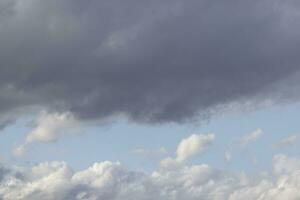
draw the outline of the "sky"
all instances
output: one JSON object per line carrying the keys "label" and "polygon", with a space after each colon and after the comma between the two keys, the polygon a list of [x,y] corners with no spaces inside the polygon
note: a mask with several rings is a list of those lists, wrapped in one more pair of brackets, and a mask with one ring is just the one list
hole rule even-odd
{"label": "sky", "polygon": [[300,3],[295,0],[284,1],[278,0],[227,1],[213,0],[62,0],[0,0],[0,200],[197,200],[267,200],[300,200],[300,129],[298,120],[300,112],[299,82],[300,78]]}

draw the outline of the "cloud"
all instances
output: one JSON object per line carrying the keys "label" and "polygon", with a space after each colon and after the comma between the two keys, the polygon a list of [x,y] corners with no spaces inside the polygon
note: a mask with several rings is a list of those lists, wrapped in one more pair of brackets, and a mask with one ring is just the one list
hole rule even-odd
{"label": "cloud", "polygon": [[[36,200],[40,199],[53,200],[96,200],[100,199],[113,200],[128,200],[132,199],[149,200],[194,200],[198,199],[209,200],[213,199],[244,200],[256,199],[269,200],[279,200],[283,199],[296,200],[300,198],[300,194],[298,188],[300,181],[300,159],[296,157],[291,157],[281,154],[273,156],[272,170],[268,172],[248,175],[243,172],[234,172],[218,169],[206,164],[185,165],[183,162],[179,163],[176,159],[168,158],[163,161],[175,164],[167,167],[161,166],[149,173],[129,170],[119,162],[105,161],[95,163],[86,169],[75,171],[65,162],[44,162],[27,169],[18,167],[10,168],[0,165],[0,198],[4,200]],[[195,135],[193,135],[179,142],[178,148],[187,141],[195,140]],[[199,138],[209,138],[210,134],[206,135],[196,135]]]}
{"label": "cloud", "polygon": [[34,127],[27,135],[25,140],[23,144],[13,150],[13,154],[16,156],[22,156],[26,151],[28,146],[33,143],[37,142],[42,143],[51,143],[56,141],[64,135],[69,134],[73,134],[78,133],[83,124],[76,120],[74,116],[70,113],[49,113],[45,111],[41,112],[36,121]]}
{"label": "cloud", "polygon": [[279,148],[283,148],[288,147],[294,145],[298,142],[299,142],[299,135],[297,134],[293,134],[295,135],[291,135],[285,138],[284,138],[277,143],[273,145],[275,146],[273,147]]}
{"label": "cloud", "polygon": [[43,112],[37,121],[36,127],[27,135],[26,139],[26,143],[30,143],[38,141],[38,142],[42,142],[47,143],[56,141],[59,136],[66,133],[66,130],[72,128],[74,129],[76,122],[73,116],[69,113],[50,113]]}
{"label": "cloud", "polygon": [[163,169],[171,170],[180,168],[184,163],[186,161],[197,155],[199,155],[205,152],[213,143],[215,139],[215,135],[213,134],[209,134],[205,135],[201,134],[193,134],[188,137],[181,140],[177,148],[175,158],[171,157],[168,157],[160,161],[160,167]]}
{"label": "cloud", "polygon": [[2,159],[0,162],[0,184],[2,181],[6,176],[6,175],[10,173],[10,170],[2,165],[1,162],[2,164]]}
{"label": "cloud", "polygon": [[[200,118],[206,118],[221,111],[232,104],[256,106],[270,100],[274,103],[279,103],[298,99],[297,93],[299,86],[298,82],[291,79],[298,80],[300,59],[298,55],[299,49],[299,5],[298,1],[258,0],[246,2],[206,0],[200,1],[165,0],[142,1],[130,0],[125,3],[120,0],[103,1],[93,0],[88,1],[72,0],[61,1],[57,0],[40,1],[36,0],[0,0],[0,7],[0,86],[0,124],[4,126],[36,108],[61,113],[69,112],[82,120],[91,120],[123,116],[130,120],[149,123],[182,122]],[[13,114],[18,111],[18,115]]]}
{"label": "cloud", "polygon": [[263,134],[263,131],[260,129],[258,129],[252,132],[247,135],[244,136],[240,141],[242,145],[246,145],[250,143],[254,142],[261,138]]}
{"label": "cloud", "polygon": [[275,174],[288,174],[293,172],[297,172],[299,169],[300,165],[300,161],[298,158],[292,157],[288,157],[282,154],[277,154],[279,155],[274,156],[273,161],[273,170]]}
{"label": "cloud", "polygon": [[224,158],[226,162],[230,162],[232,159],[232,154],[228,151],[227,150],[224,154]]}
{"label": "cloud", "polygon": [[182,162],[194,156],[202,153],[210,147],[215,139],[215,135],[214,134],[202,135],[193,134],[187,138],[183,139],[180,143],[177,148],[176,155],[176,161],[181,162]]}
{"label": "cloud", "polygon": [[99,199],[114,200],[128,200],[132,199],[149,200],[194,200],[198,199],[209,200],[213,199],[244,200],[256,199],[269,200],[279,200],[284,199],[295,200],[300,198],[300,194],[298,189],[300,178],[299,168],[300,164],[299,158],[295,158],[282,155],[275,155],[273,161],[273,171],[270,172],[273,176],[261,176],[257,174],[255,178],[239,171],[235,173],[216,169],[211,166],[205,164],[201,164],[189,166],[184,165],[173,170],[159,169],[155,170],[151,173],[146,173],[135,171],[131,171],[118,162],[105,161],[96,163],[86,169],[79,171],[74,171],[64,162],[45,162],[37,165],[29,169],[18,169],[3,170],[0,168],[1,179],[0,180],[0,197],[5,200],[35,200],[39,199],[56,200],[95,200]]}

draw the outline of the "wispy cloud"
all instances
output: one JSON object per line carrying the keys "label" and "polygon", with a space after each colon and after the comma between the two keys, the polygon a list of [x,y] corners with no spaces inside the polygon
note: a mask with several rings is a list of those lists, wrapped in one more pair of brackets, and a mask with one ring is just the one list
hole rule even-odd
{"label": "wispy cloud", "polygon": [[69,134],[74,134],[80,132],[80,127],[82,124],[78,121],[75,118],[71,113],[49,113],[43,110],[40,114],[35,122],[34,128],[28,133],[25,140],[23,144],[13,150],[13,154],[16,156],[21,156],[26,153],[27,147],[31,144],[36,142],[43,143],[51,143],[56,141],[63,136]]}
{"label": "wispy cloud", "polygon": [[240,139],[240,142],[243,146],[248,145],[248,144],[256,141],[262,137],[264,133],[263,132],[261,129],[256,129],[256,130],[244,136]]}
{"label": "wispy cloud", "polygon": [[279,148],[283,148],[287,147],[292,146],[299,142],[300,136],[299,134],[292,134],[294,135],[289,135],[289,136],[282,139],[277,143],[273,145],[275,146],[273,147]]}
{"label": "wispy cloud", "polygon": [[229,151],[225,151],[224,156],[225,162],[230,162],[232,159],[232,155]]}

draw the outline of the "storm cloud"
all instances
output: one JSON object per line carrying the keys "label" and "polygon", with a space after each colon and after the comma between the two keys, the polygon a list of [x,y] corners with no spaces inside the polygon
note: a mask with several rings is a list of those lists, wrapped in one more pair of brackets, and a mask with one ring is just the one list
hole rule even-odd
{"label": "storm cloud", "polygon": [[122,115],[133,121],[155,123],[187,121],[199,117],[205,117],[233,103],[242,104],[249,101],[255,104],[270,100],[275,103],[281,102],[292,96],[297,100],[296,91],[298,87],[297,81],[287,82],[292,74],[298,81],[300,42],[300,5],[299,1],[261,0],[246,1],[190,0],[130,0],[126,1],[116,0],[66,0],[62,1],[58,0],[0,0],[0,124],[6,124],[18,118],[19,114],[38,109],[44,109],[57,112],[70,112],[82,120],[95,120]]}

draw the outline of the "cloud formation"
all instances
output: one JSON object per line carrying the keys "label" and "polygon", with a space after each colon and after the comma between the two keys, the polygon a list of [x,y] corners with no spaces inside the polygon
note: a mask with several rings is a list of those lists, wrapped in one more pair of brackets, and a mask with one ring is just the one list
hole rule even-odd
{"label": "cloud formation", "polygon": [[190,159],[195,156],[200,155],[205,152],[208,148],[212,146],[215,139],[215,135],[213,134],[206,134],[208,135],[200,134],[193,134],[188,137],[181,140],[178,146],[177,145],[176,155],[173,159],[173,157],[168,157],[160,161],[160,167],[162,168],[169,169],[176,168],[181,167],[183,163],[189,159]]}
{"label": "cloud formation", "polygon": [[214,134],[202,135],[193,134],[187,138],[183,139],[178,146],[176,153],[176,161],[181,162],[182,162],[198,154],[200,154],[207,150],[213,143],[215,139],[215,135]]}
{"label": "cloud formation", "polygon": [[40,199],[51,200],[98,200],[102,199],[109,200],[129,200],[133,199],[148,200],[194,200],[198,199],[209,200],[250,200],[254,199],[269,200],[280,200],[284,199],[295,200],[300,198],[299,186],[300,180],[300,159],[277,154],[273,159],[273,170],[267,174],[263,175],[249,176],[242,172],[238,172],[234,173],[217,169],[205,164],[201,164],[189,166],[185,165],[179,166],[175,168],[159,168],[148,174],[143,172],[129,170],[118,162],[113,162],[107,161],[96,163],[84,170],[75,172],[64,162],[45,162],[37,165],[29,169],[15,169],[7,170],[0,167],[0,198],[4,200],[36,200]]}
{"label": "cloud formation", "polygon": [[74,128],[75,125],[76,127],[76,122],[70,113],[65,113],[61,114],[57,113],[53,114],[50,114],[43,112],[37,121],[36,127],[27,135],[26,139],[26,143],[30,143],[38,141],[39,142],[43,142],[47,143],[49,142],[53,142],[61,135],[65,133],[67,129]]}
{"label": "cloud formation", "polygon": [[292,146],[299,142],[299,134],[292,134],[294,135],[290,135],[280,140],[278,143],[274,144],[274,147],[279,148],[283,148]]}
{"label": "cloud formation", "polygon": [[13,154],[16,156],[22,156],[26,152],[28,145],[36,142],[45,143],[49,143],[54,142],[64,135],[70,134],[79,133],[79,127],[84,125],[76,120],[71,113],[49,113],[45,112],[41,112],[38,118],[35,123],[34,128],[27,135],[25,140],[23,144],[13,150]]}
{"label": "cloud formation", "polygon": [[243,137],[242,137],[240,141],[242,145],[246,145],[252,142],[254,142],[261,138],[263,135],[264,134],[262,130],[260,129],[256,129],[256,130],[248,134]]}
{"label": "cloud formation", "polygon": [[245,2],[209,0],[199,1],[166,0],[162,1],[130,0],[126,2],[119,0],[90,1],[70,0],[63,1],[55,0],[40,1],[36,0],[0,0],[0,124],[3,126],[16,120],[20,115],[38,108],[60,113],[69,112],[82,120],[100,119],[109,117],[122,116],[138,122],[180,122],[190,120],[196,117],[206,117],[233,103],[242,104],[246,102],[255,105],[271,99],[274,103],[288,100],[283,96],[297,96],[298,81],[290,82],[288,77],[294,75],[297,81],[300,61],[298,54],[300,49],[299,10],[300,5],[297,1],[257,0]]}

